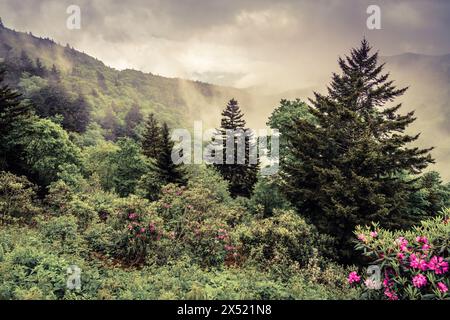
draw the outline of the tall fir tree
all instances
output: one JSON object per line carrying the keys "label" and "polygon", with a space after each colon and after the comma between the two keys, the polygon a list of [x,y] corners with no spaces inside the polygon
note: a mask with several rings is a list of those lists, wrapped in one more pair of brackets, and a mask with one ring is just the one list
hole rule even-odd
{"label": "tall fir tree", "polygon": [[40,77],[44,78],[47,77],[48,73],[48,72],[47,68],[43,65],[39,57],[35,61],[36,68],[35,69],[35,74]]}
{"label": "tall fir tree", "polygon": [[310,121],[300,118],[288,125],[287,136],[289,154],[281,165],[284,191],[300,213],[307,216],[321,231],[336,237],[343,260],[347,262],[351,259],[353,232],[356,225],[365,225],[376,220],[386,227],[397,228],[406,227],[415,220],[408,214],[406,201],[414,180],[408,181],[402,178],[402,173],[417,174],[433,162],[428,149],[410,148],[408,144],[418,139],[419,135],[411,136],[405,133],[406,127],[415,121],[414,111],[403,115],[398,114],[401,104],[390,106],[385,105],[404,94],[407,88],[397,89],[388,78],[388,74],[382,74],[384,64],[378,65],[378,53],[370,54],[371,48],[364,38],[359,48],[352,49],[350,55],[338,61],[343,74],[333,74],[331,84],[328,89],[328,95],[315,94],[310,110],[316,121]]}
{"label": "tall fir tree", "polygon": [[186,183],[185,172],[182,164],[175,164],[172,160],[172,154],[174,147],[174,143],[170,137],[170,131],[168,127],[167,123],[163,123],[160,132],[160,146],[157,154],[155,158],[155,162],[154,166],[159,177],[166,183],[173,183],[183,185]]}
{"label": "tall fir tree", "polygon": [[143,151],[144,155],[150,158],[156,159],[159,154],[161,146],[161,129],[153,113],[148,116],[145,125],[145,130],[143,135],[142,146]]}
{"label": "tall fir tree", "polygon": [[61,76],[60,72],[55,65],[54,63],[50,71],[50,79],[51,81],[60,82],[61,78]]}
{"label": "tall fir tree", "polygon": [[24,52],[24,50],[21,51],[20,60],[22,71],[27,72],[31,74],[34,74],[35,70],[35,68],[32,61],[29,57],[25,50]]}
{"label": "tall fir tree", "polygon": [[[252,141],[253,137],[249,129],[245,128],[246,123],[243,119],[244,115],[241,111],[237,101],[235,99],[231,99],[222,113],[221,125],[217,132],[214,144],[222,144],[222,164],[213,164],[223,178],[229,182],[229,186],[230,194],[234,197],[240,196],[245,197],[250,197],[253,191],[255,183],[256,185],[259,168],[258,155],[256,155],[256,163],[251,163],[250,158],[250,153],[257,145]],[[238,163],[239,153],[239,135],[245,135],[244,163]],[[229,133],[231,129],[235,133],[233,138],[234,146],[233,151],[229,150],[226,143],[227,137],[227,130]],[[227,157],[232,160],[231,163],[227,163]]]}
{"label": "tall fir tree", "polygon": [[140,136],[138,129],[144,118],[143,117],[142,113],[141,113],[139,105],[135,103],[130,109],[125,116],[125,125],[124,132],[125,130],[125,135],[135,140],[135,141],[139,140]]}
{"label": "tall fir tree", "polygon": [[5,76],[6,72],[3,65],[0,65],[0,170],[4,170],[8,168],[8,160],[10,154],[16,152],[13,150],[8,150],[8,136],[13,126],[19,121],[30,117],[32,110],[31,105],[21,102],[20,94],[12,90],[5,82]]}

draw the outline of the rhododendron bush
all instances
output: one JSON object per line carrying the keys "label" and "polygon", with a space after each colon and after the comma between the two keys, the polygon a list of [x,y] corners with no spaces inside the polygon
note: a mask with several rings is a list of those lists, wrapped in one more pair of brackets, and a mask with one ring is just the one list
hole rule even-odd
{"label": "rhododendron bush", "polygon": [[450,283],[449,263],[450,259],[449,251],[450,245],[450,227],[449,210],[440,216],[423,222],[418,226],[408,231],[398,231],[394,232],[383,230],[376,223],[371,227],[358,227],[355,232],[358,240],[356,249],[362,252],[371,265],[378,266],[380,279],[373,276],[366,277],[363,273],[358,274],[355,270],[348,275],[348,282],[353,286],[360,286],[364,289],[363,298],[396,300],[403,299],[450,299],[450,294],[448,290]]}
{"label": "rhododendron bush", "polygon": [[[158,200],[150,201],[137,195],[119,197],[113,193],[92,191],[81,194],[63,182],[53,184],[45,200],[46,210],[34,218],[31,225],[9,224],[1,226],[0,239],[0,299],[357,299],[359,289],[347,287],[346,274],[351,270],[329,260],[333,239],[318,233],[316,229],[293,210],[276,209],[270,217],[255,216],[247,212],[241,201],[230,197],[225,188],[215,190],[209,178],[201,174],[185,187],[169,184],[162,187]],[[66,285],[66,267],[74,264],[82,270],[82,287],[80,291],[69,290]]]}

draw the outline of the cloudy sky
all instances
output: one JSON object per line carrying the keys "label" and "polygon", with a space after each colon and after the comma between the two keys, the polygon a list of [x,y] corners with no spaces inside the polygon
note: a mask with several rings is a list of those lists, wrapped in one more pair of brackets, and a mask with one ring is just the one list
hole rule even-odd
{"label": "cloudy sky", "polygon": [[[31,31],[36,35],[49,37],[62,44],[68,43],[118,69],[131,68],[172,77],[182,77],[238,87],[267,87],[276,90],[315,86],[336,69],[336,57],[346,53],[365,36],[384,55],[412,52],[436,55],[450,53],[450,1],[442,0],[377,1],[349,0],[313,0],[309,1],[293,0],[278,1],[254,0],[94,0],[0,0],[0,14],[6,26],[22,31]],[[81,30],[66,29],[67,6],[75,4],[81,8]],[[381,7],[381,30],[368,30],[366,23],[368,16],[366,9],[371,3]]]}

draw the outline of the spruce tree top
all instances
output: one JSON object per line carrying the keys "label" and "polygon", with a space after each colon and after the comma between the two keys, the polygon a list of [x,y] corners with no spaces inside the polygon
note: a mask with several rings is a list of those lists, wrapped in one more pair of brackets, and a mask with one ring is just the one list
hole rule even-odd
{"label": "spruce tree top", "polygon": [[385,64],[378,65],[378,52],[370,55],[371,48],[366,39],[363,39],[359,48],[355,48],[351,50],[350,56],[346,56],[345,59],[339,58],[338,62],[342,72],[342,76],[333,72],[332,82],[328,88],[329,96],[337,102],[343,104],[353,111],[362,111],[370,113],[376,107],[383,106],[387,101],[392,101],[397,97],[403,95],[407,88],[396,89],[392,81],[388,80],[389,74],[381,74]]}
{"label": "spruce tree top", "polygon": [[221,128],[224,129],[231,129],[233,130],[239,128],[244,128],[246,123],[243,119],[243,114],[240,109],[237,101],[233,98],[228,103],[225,109],[222,113]]}
{"label": "spruce tree top", "polygon": [[317,119],[319,128],[324,130],[322,138],[333,142],[335,150],[326,150],[334,158],[343,161],[343,157],[348,156],[350,151],[359,145],[375,143],[372,155],[376,155],[370,161],[365,160],[366,165],[372,162],[370,168],[364,168],[360,174],[367,175],[374,173],[391,176],[404,172],[415,174],[419,173],[434,161],[429,153],[434,148],[420,149],[413,147],[407,148],[408,144],[418,139],[420,134],[411,136],[405,133],[406,128],[416,120],[413,111],[403,115],[398,112],[402,105],[401,103],[389,106],[395,99],[403,95],[408,88],[397,89],[389,78],[389,74],[382,73],[385,64],[378,65],[378,53],[371,54],[371,48],[365,38],[359,48],[352,49],[349,56],[338,59],[342,74],[333,73],[332,80],[326,96],[315,92],[315,99],[310,101],[314,107],[310,110]]}

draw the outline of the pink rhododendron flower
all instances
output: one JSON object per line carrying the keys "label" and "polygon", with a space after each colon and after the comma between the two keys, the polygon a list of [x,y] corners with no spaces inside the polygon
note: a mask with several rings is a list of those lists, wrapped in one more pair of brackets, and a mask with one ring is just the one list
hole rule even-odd
{"label": "pink rhododendron flower", "polygon": [[425,253],[426,252],[432,247],[428,244],[424,244],[422,247],[422,249]]}
{"label": "pink rhododendron flower", "polygon": [[348,275],[348,283],[351,284],[358,282],[362,279],[361,278],[357,273],[357,272],[354,271],[352,272]]}
{"label": "pink rhododendron flower", "polygon": [[224,229],[218,229],[218,236],[216,236],[217,239],[222,240],[226,239],[228,238],[228,234],[226,230]]}
{"label": "pink rhododendron flower", "polygon": [[367,240],[364,234],[359,234],[357,237],[359,240],[363,242],[367,242]]}
{"label": "pink rhododendron flower", "polygon": [[132,220],[136,218],[137,218],[137,214],[135,213],[130,213],[128,216],[129,219]]}
{"label": "pink rhododendron flower", "polygon": [[130,231],[131,229],[132,231],[133,227],[132,225],[128,225],[127,227]]}
{"label": "pink rhododendron flower", "polygon": [[224,248],[226,251],[231,251],[235,249],[235,247],[230,245],[225,245]]}
{"label": "pink rhododendron flower", "polygon": [[418,236],[417,238],[416,236],[416,241],[420,243],[427,244],[428,244],[428,239],[424,236]]}
{"label": "pink rhododendron flower", "polygon": [[405,257],[405,255],[401,252],[400,251],[397,255],[397,257],[399,260],[403,260]]}
{"label": "pink rhododendron flower", "polygon": [[438,282],[440,283],[437,283],[437,286],[440,292],[443,293],[447,292],[448,291],[448,287],[442,282]]}
{"label": "pink rhododendron flower", "polygon": [[141,233],[145,233],[146,229],[145,228],[141,228],[140,231]]}
{"label": "pink rhododendron flower", "polygon": [[153,233],[155,230],[156,229],[154,224],[152,223],[150,223],[149,226],[149,231]]}
{"label": "pink rhododendron flower", "polygon": [[433,271],[437,274],[443,274],[447,272],[448,270],[448,262],[443,259],[445,258],[441,257],[433,256],[430,260],[428,264],[428,268],[431,270],[435,270]]}
{"label": "pink rhododendron flower", "polygon": [[408,241],[403,237],[398,237],[400,238],[396,239],[396,242],[399,246],[401,251],[405,251],[404,252],[408,250],[407,245],[408,245]]}
{"label": "pink rhododendron flower", "polygon": [[426,285],[427,283],[427,279],[424,275],[420,274],[419,274],[414,277],[412,282],[415,287],[420,288]]}
{"label": "pink rhododendron flower", "polygon": [[428,268],[428,266],[424,258],[418,257],[413,252],[410,257],[409,259],[411,268],[419,269],[423,271],[426,271]]}
{"label": "pink rhododendron flower", "polygon": [[391,284],[389,280],[390,279],[386,277],[383,281],[383,285],[385,288],[389,288],[391,285]]}
{"label": "pink rhododendron flower", "polygon": [[384,293],[388,298],[390,300],[398,300],[398,296],[397,295],[394,291],[388,288],[386,288],[384,292]]}
{"label": "pink rhododendron flower", "polygon": [[378,235],[377,231],[372,231],[371,233],[370,231],[370,235],[372,238],[376,238]]}

